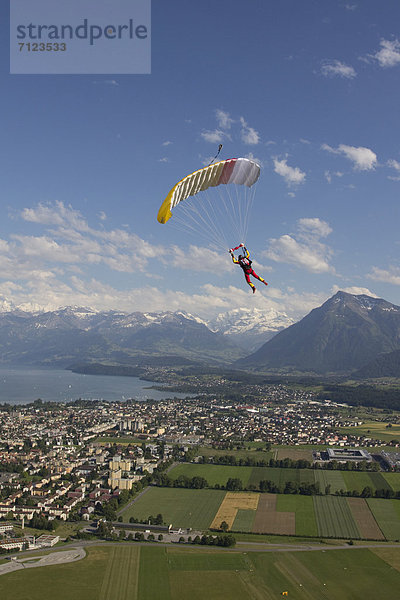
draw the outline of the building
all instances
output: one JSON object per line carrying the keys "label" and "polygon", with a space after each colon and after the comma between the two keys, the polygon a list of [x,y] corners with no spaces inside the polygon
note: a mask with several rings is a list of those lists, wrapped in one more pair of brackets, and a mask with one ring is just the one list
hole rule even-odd
{"label": "building", "polygon": [[327,460],[332,461],[345,462],[349,461],[354,462],[364,461],[371,462],[372,458],[370,454],[365,450],[361,449],[345,448],[328,448],[326,452],[328,456]]}
{"label": "building", "polygon": [[36,539],[36,546],[52,547],[59,542],[60,538],[59,536],[50,535],[46,534],[42,534],[41,536]]}

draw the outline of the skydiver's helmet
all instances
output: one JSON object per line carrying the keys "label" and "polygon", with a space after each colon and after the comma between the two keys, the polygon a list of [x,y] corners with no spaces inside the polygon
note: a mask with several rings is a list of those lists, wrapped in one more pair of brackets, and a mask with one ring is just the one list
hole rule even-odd
{"label": "skydiver's helmet", "polygon": [[242,260],[243,259],[243,255],[239,255],[238,258],[238,260]]}

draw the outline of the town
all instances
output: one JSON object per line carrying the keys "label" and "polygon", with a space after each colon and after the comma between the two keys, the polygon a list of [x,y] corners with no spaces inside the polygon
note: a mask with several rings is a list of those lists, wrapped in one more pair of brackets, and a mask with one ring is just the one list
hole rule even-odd
{"label": "town", "polygon": [[[205,390],[194,398],[139,402],[132,400],[124,402],[77,401],[70,403],[45,403],[39,400],[24,406],[3,405],[0,409],[0,517],[2,521],[0,548],[6,551],[56,543],[59,537],[49,534],[59,522],[74,521],[88,522],[94,519],[116,520],[116,509],[128,502],[132,495],[149,483],[151,476],[179,461],[198,462],[202,460],[202,449],[207,448],[207,457],[214,450],[228,452],[252,444],[268,450],[277,446],[310,446],[320,449],[313,454],[314,462],[321,461],[324,446],[346,449],[364,448],[362,458],[371,460],[370,452],[375,454],[388,443],[370,436],[357,434],[356,429],[363,422],[350,409],[327,400],[322,402],[315,399],[314,393],[308,390],[277,384],[258,386],[255,394],[246,394],[246,403],[227,400],[215,393],[215,380],[212,392]],[[15,522],[49,530],[46,534],[35,539],[30,536],[13,537]],[[381,452],[371,466],[378,471],[381,467],[397,469],[396,455]],[[394,439],[392,445],[399,446],[398,441]],[[336,460],[339,454],[330,452]],[[348,451],[346,460],[352,460]]]}

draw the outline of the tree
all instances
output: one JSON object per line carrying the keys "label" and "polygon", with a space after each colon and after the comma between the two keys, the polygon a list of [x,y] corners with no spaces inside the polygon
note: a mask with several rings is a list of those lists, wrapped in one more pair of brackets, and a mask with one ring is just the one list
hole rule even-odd
{"label": "tree", "polygon": [[100,521],[97,530],[98,535],[102,538],[107,538],[110,536],[111,532],[111,524],[109,524],[104,521]]}
{"label": "tree", "polygon": [[243,489],[243,484],[241,479],[237,478],[229,478],[226,484],[226,489],[230,491],[239,491]]}
{"label": "tree", "polygon": [[226,521],[222,521],[220,527],[220,528],[225,534],[228,531],[229,527],[228,523]]}

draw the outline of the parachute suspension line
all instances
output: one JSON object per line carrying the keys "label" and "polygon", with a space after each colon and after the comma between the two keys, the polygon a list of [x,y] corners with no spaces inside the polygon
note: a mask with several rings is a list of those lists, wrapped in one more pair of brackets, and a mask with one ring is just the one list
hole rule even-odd
{"label": "parachute suspension line", "polygon": [[[231,235],[233,234],[236,240],[240,236],[239,217],[237,207],[237,202],[234,201],[230,192],[230,190],[227,185],[225,189],[223,194],[219,189],[220,198],[225,210],[225,219],[229,220],[231,231]],[[232,246],[233,242],[231,239],[229,245]]]}
{"label": "parachute suspension line", "polygon": [[205,208],[204,205],[204,200],[202,204],[203,212],[201,212],[194,202],[190,202],[181,203],[180,210],[180,214],[175,213],[174,224],[180,229],[193,231],[201,235],[201,236],[208,244],[211,238],[213,245],[219,248],[225,248],[223,241],[224,237],[223,232],[216,226],[220,219],[213,219]]}
{"label": "parachute suspension line", "polygon": [[221,209],[221,205],[215,200],[214,194],[210,194],[208,191],[205,195],[205,199],[206,205],[205,209],[209,220],[213,225],[215,229],[218,233],[218,241],[220,246],[225,248],[228,244],[224,230],[226,223],[226,216]]}
{"label": "parachute suspension line", "polygon": [[242,219],[243,227],[243,239],[245,240],[248,232],[250,217],[258,183],[257,181],[251,188],[247,188],[245,192],[246,192],[244,202],[243,221]]}
{"label": "parachute suspension line", "polygon": [[[202,199],[200,203],[193,197],[181,202],[179,208],[175,213],[170,226],[178,230],[197,234],[205,244],[217,250],[221,249],[225,250],[234,244],[246,241],[252,204],[255,196],[256,184],[249,188],[244,188],[244,186],[228,185],[210,190],[202,191]],[[216,191],[219,198],[216,197]]]}
{"label": "parachute suspension line", "polygon": [[223,146],[223,144],[219,144],[218,150],[216,154],[209,164],[208,166],[210,166],[216,159],[219,155]]}

